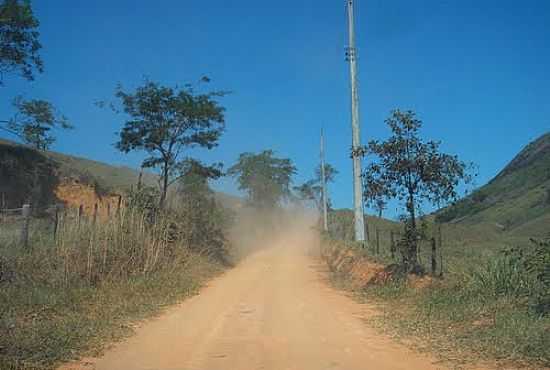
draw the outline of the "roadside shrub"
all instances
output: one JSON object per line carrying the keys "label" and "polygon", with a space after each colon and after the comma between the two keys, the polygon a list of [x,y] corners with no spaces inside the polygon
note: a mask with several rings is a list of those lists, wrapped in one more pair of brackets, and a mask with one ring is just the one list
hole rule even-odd
{"label": "roadside shrub", "polygon": [[212,197],[186,197],[178,200],[177,205],[172,210],[174,215],[173,232],[177,234],[180,241],[191,250],[215,259],[221,262],[228,263],[228,241],[225,235],[231,223],[231,216],[230,211],[225,209],[217,204],[216,200]]}
{"label": "roadside shrub", "polygon": [[542,241],[532,240],[532,242],[535,246],[534,250],[525,259],[524,264],[527,270],[535,281],[534,288],[530,296],[532,306],[536,312],[547,316],[550,312],[550,240]]}
{"label": "roadside shrub", "polygon": [[550,311],[550,241],[532,240],[534,248],[530,250],[516,249],[508,249],[496,258],[487,262],[483,268],[477,269],[472,273],[470,287],[481,295],[493,297],[501,296],[508,297],[518,300],[518,303],[526,302],[531,310],[538,314],[547,315]]}
{"label": "roadside shrub", "polygon": [[220,252],[226,248],[223,223],[208,224],[207,219],[221,210],[208,203],[204,208],[181,213],[171,210],[160,211],[156,208],[155,193],[147,191],[127,197],[126,205],[107,219],[100,217],[75,216],[75,212],[61,212],[55,240],[49,222],[47,228],[38,228],[39,219],[32,219],[35,232],[31,233],[29,248],[21,248],[18,232],[8,233],[4,223],[0,243],[0,368],[29,369],[53,368],[58,361],[74,359],[75,353],[103,347],[102,339],[119,338],[129,331],[126,321],[145,317],[195,291],[201,282],[222,270]]}
{"label": "roadside shrub", "polygon": [[136,190],[132,189],[126,193],[126,200],[127,206],[131,209],[136,209],[142,213],[146,216],[150,223],[154,223],[154,219],[155,215],[159,212],[159,208],[160,192],[158,188],[147,186],[142,187],[138,187]]}
{"label": "roadside shrub", "polygon": [[528,275],[523,263],[524,257],[522,251],[518,250],[509,250],[494,259],[487,261],[483,268],[476,269],[472,273],[471,287],[477,292],[481,292],[485,295],[493,297],[498,296],[504,296],[519,297],[528,295],[531,289],[532,281]]}

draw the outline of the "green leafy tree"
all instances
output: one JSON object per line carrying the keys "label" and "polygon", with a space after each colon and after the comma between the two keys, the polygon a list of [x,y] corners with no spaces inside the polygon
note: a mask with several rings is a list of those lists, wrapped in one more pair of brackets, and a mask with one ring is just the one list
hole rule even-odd
{"label": "green leafy tree", "polygon": [[376,206],[378,202],[396,198],[403,203],[406,211],[405,224],[405,239],[406,249],[403,253],[403,263],[410,272],[419,269],[417,258],[417,247],[418,239],[421,233],[417,218],[422,205],[427,203],[435,205],[443,203],[456,199],[458,195],[457,188],[461,182],[469,182],[471,178],[468,174],[468,165],[460,160],[455,156],[443,153],[439,149],[440,143],[435,141],[424,141],[420,136],[420,130],[422,123],[412,111],[403,112],[399,110],[394,110],[386,121],[393,134],[385,141],[372,141],[366,146],[361,149],[361,153],[370,156],[368,165],[363,174],[364,182],[364,197],[368,206]]}
{"label": "green leafy tree", "polygon": [[[194,159],[184,155],[188,150],[197,147],[211,149],[217,146],[220,137],[223,132],[225,121],[224,114],[225,110],[216,99],[226,94],[222,92],[197,93],[191,85],[186,85],[182,88],[174,88],[162,86],[155,82],[147,81],[133,92],[126,92],[119,86],[116,92],[116,97],[120,100],[124,112],[129,118],[125,123],[120,133],[120,139],[115,146],[122,152],[127,153],[133,151],[144,151],[148,154],[141,166],[145,168],[158,168],[160,172],[160,207],[163,208],[169,186],[179,179],[191,166],[195,167],[200,166],[204,171],[213,173],[217,167],[207,166]],[[207,78],[203,78],[203,82],[207,82]]]}
{"label": "green leafy tree", "polygon": [[222,176],[222,165],[218,163],[211,166],[204,166],[201,162],[191,159],[186,161],[181,168],[182,175],[179,179],[178,184],[178,193],[185,197],[207,197],[213,195],[213,191],[209,188],[209,179],[216,179]]}
{"label": "green leafy tree", "polygon": [[38,29],[39,22],[34,15],[31,6],[30,1],[4,0],[0,5],[0,84],[3,84],[3,78],[5,74],[18,74],[28,80],[33,80],[35,71],[40,73],[43,72],[43,63],[38,53],[41,48]]}
{"label": "green leafy tree", "polygon": [[208,180],[221,176],[221,168],[213,166],[208,168],[203,166],[198,161],[189,161],[178,181],[175,202],[172,209],[178,216],[181,238],[185,240],[190,248],[209,255],[221,261],[228,262],[228,253],[227,248],[228,242],[225,237],[227,231],[231,224],[232,217],[231,212],[217,202],[214,191],[209,187]]}
{"label": "green leafy tree", "polygon": [[69,129],[73,128],[65,116],[56,111],[55,107],[49,102],[42,100],[25,100],[18,96],[14,101],[13,105],[17,109],[17,113],[10,120],[4,121],[0,121],[6,127],[1,127],[4,131],[8,132],[20,138],[21,140],[39,150],[47,150],[55,142],[55,138],[51,130],[58,128],[65,129]]}
{"label": "green leafy tree", "polygon": [[313,179],[311,179],[300,185],[294,187],[294,191],[298,199],[304,202],[313,202],[316,208],[320,208],[320,197],[319,195],[322,190],[319,184]]}
{"label": "green leafy tree", "polygon": [[[308,201],[313,202],[320,211],[322,207],[322,195],[321,166],[319,165],[315,170],[315,177],[302,184],[293,188],[297,194],[298,198],[304,201]],[[325,163],[325,179],[327,184],[334,182],[334,180],[338,172],[331,164]],[[330,199],[327,199],[327,202],[330,206]]]}
{"label": "green leafy tree", "polygon": [[[39,53],[41,47],[38,30],[39,24],[33,13],[30,1],[4,0],[0,5],[0,85],[3,85],[4,77],[7,74],[19,75],[28,80],[33,80],[36,72],[43,73],[43,63]],[[52,128],[72,128],[66,118],[58,113],[52,104],[43,100],[31,100],[27,101],[18,96],[12,103],[17,113],[10,119],[0,121],[0,129],[11,134],[38,149],[44,150],[49,148],[56,140],[52,133]]]}
{"label": "green leafy tree", "polygon": [[254,206],[260,208],[274,208],[283,200],[288,199],[291,195],[290,187],[292,180],[292,176],[296,173],[296,169],[291,160],[284,158],[276,158],[272,150],[266,150],[258,154],[250,153],[242,153],[239,157],[238,162],[229,169],[228,174],[236,178],[240,189],[247,192],[250,203]]}

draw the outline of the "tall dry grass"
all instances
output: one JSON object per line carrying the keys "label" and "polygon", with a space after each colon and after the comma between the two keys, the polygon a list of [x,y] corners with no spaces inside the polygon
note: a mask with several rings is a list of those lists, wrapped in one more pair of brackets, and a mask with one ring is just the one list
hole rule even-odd
{"label": "tall dry grass", "polygon": [[[88,217],[77,218],[68,213],[60,218],[56,237],[54,241],[51,225],[43,220],[34,220],[29,248],[23,250],[15,233],[6,233],[9,237],[0,238],[0,369],[34,369],[51,368],[61,361],[71,359],[82,353],[95,353],[107,342],[129,333],[127,322],[151,315],[167,304],[171,304],[194,292],[204,280],[223,270],[223,265],[218,248],[207,248],[208,235],[202,235],[200,241],[196,235],[202,226],[194,224],[204,221],[189,209],[150,212],[140,207],[129,207],[107,219]],[[219,242],[223,244],[223,235],[218,235]]]}

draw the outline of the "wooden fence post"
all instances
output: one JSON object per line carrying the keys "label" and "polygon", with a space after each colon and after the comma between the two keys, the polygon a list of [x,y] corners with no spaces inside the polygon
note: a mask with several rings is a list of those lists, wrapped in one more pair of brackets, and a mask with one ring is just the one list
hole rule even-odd
{"label": "wooden fence post", "polygon": [[24,204],[22,208],[23,224],[21,232],[21,242],[26,249],[28,247],[29,231],[30,217],[31,209],[29,204]]}
{"label": "wooden fence post", "polygon": [[367,242],[370,242],[369,224],[368,220],[365,219],[364,225],[364,229],[365,235]]}
{"label": "wooden fence post", "polygon": [[377,255],[380,254],[380,244],[379,231],[378,227],[375,228],[376,246],[376,253]]}
{"label": "wooden fence post", "polygon": [[440,272],[439,277],[443,277],[444,273],[443,272],[443,254],[441,248],[440,249],[440,254],[439,252],[440,262]]}
{"label": "wooden fence post", "polygon": [[437,258],[436,251],[436,241],[435,237],[432,237],[431,240],[431,268],[432,276],[435,276],[437,267],[437,263],[436,256]]}
{"label": "wooden fence post", "polygon": [[438,237],[439,247],[440,267],[440,277],[444,276],[443,275],[443,253],[442,230],[442,225],[443,224],[439,223],[438,228]]}
{"label": "wooden fence post", "polygon": [[6,212],[5,211],[7,207],[6,205],[5,198],[5,194],[6,193],[2,192],[2,196],[1,213],[2,221],[5,221]]}
{"label": "wooden fence post", "polygon": [[138,179],[137,186],[137,191],[140,192],[142,187],[143,168],[144,167],[141,167]]}
{"label": "wooden fence post", "polygon": [[438,237],[439,241],[438,239],[439,248],[441,249],[442,245],[442,225],[440,222],[438,225]]}
{"label": "wooden fence post", "polygon": [[95,226],[97,220],[98,212],[98,205],[96,202],[94,206],[93,221],[93,225]]}
{"label": "wooden fence post", "polygon": [[78,209],[77,220],[77,226],[79,230],[80,228],[81,220],[83,213],[83,205],[81,204]]}
{"label": "wooden fence post", "polygon": [[396,246],[395,243],[395,238],[393,230],[391,230],[390,237],[390,241],[391,243],[390,248],[391,258],[394,259],[395,257]]}
{"label": "wooden fence post", "polygon": [[59,217],[59,207],[56,203],[55,208],[54,221],[53,238],[54,242],[56,241],[57,231],[58,231]]}
{"label": "wooden fence post", "polygon": [[118,198],[117,212],[117,216],[120,216],[121,207],[122,203],[122,195],[119,195]]}

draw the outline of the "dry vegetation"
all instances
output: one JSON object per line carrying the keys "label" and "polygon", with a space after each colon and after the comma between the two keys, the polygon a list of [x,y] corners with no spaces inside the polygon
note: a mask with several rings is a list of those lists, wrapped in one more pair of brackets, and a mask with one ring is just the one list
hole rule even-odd
{"label": "dry vegetation", "polygon": [[[95,353],[108,343],[130,333],[133,321],[155,314],[163,307],[196,292],[202,282],[223,270],[228,264],[227,243],[224,237],[226,215],[213,199],[194,200],[209,204],[182,202],[180,207],[164,211],[152,211],[137,201],[143,196],[131,198],[127,208],[123,208],[119,214],[106,220],[88,218],[78,219],[67,216],[61,220],[55,241],[53,240],[50,225],[43,220],[33,219],[34,229],[29,248],[23,250],[18,242],[17,233],[4,233],[0,245],[0,369],[20,369],[51,368],[61,361],[69,360],[86,353]],[[191,212],[201,206],[201,212]]]}

